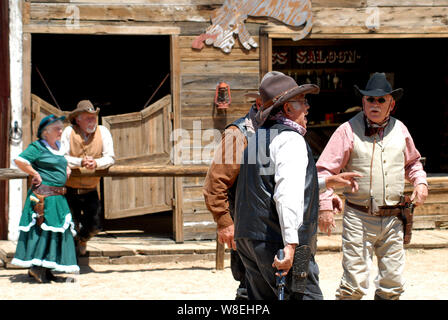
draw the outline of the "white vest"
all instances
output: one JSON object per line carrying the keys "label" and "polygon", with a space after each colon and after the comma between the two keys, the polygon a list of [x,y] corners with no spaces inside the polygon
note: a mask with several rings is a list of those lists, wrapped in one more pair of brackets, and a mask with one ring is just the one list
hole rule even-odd
{"label": "white vest", "polygon": [[382,141],[379,141],[379,134],[369,137],[365,137],[365,130],[364,115],[361,111],[349,121],[354,133],[354,147],[344,171],[354,171],[362,174],[363,178],[358,178],[359,188],[358,192],[351,194],[351,188],[344,189],[344,195],[348,201],[359,205],[363,205],[367,206],[370,195],[370,169],[374,138],[376,138],[372,172],[372,187],[373,195],[378,206],[390,206],[398,204],[400,197],[404,192],[405,178],[405,158],[404,154],[406,146],[405,139],[399,120],[391,117],[389,123],[385,128]]}

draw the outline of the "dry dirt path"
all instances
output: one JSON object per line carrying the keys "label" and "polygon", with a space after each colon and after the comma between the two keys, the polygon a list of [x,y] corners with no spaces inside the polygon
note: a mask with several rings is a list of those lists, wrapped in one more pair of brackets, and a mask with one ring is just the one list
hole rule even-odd
{"label": "dry dirt path", "polygon": [[[164,263],[141,265],[93,265],[89,267],[82,267],[80,274],[75,276],[75,283],[66,282],[46,284],[37,284],[33,279],[28,277],[26,270],[0,268],[0,300],[19,299],[80,300],[106,300],[113,299],[118,300],[137,299],[154,300],[233,300],[238,283],[233,280],[229,266],[229,261],[226,259],[224,271],[215,271],[215,261],[202,261],[182,263]],[[407,261],[404,276],[407,281],[402,299],[411,300],[448,300],[448,248],[423,250],[415,249],[407,249]],[[319,252],[316,258],[320,268],[320,281],[325,300],[333,300],[342,273],[341,260],[341,253],[329,253]],[[374,291],[373,278],[377,275],[374,261],[369,293],[364,299],[372,299]]]}

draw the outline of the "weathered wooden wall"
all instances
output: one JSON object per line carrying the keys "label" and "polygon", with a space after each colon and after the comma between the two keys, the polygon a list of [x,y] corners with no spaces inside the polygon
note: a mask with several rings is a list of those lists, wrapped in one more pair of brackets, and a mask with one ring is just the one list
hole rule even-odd
{"label": "weathered wooden wall", "polygon": [[[220,139],[219,131],[212,133],[211,128],[222,130],[229,123],[246,114],[251,104],[243,95],[249,91],[257,91],[259,80],[259,49],[248,51],[244,49],[237,43],[230,54],[225,54],[219,49],[211,47],[206,47],[200,51],[192,50],[191,43],[194,37],[190,36],[182,36],[180,40],[179,47],[181,60],[180,64],[181,82],[181,110],[182,128],[186,130],[190,139],[185,139],[182,146],[183,152],[182,164],[190,164],[209,163],[213,155],[211,152],[204,152],[204,147]],[[202,189],[204,177],[200,178],[183,178],[184,191],[183,195],[184,239],[214,237],[216,227],[204,204]],[[218,111],[214,106],[215,89],[219,81],[223,81],[230,85],[232,102],[230,108],[225,111]],[[196,152],[199,146],[201,152]]]}
{"label": "weathered wooden wall", "polygon": [[[182,155],[181,164],[205,164],[210,160],[211,155],[201,151],[217,137],[206,130],[213,128],[222,130],[226,124],[245,114],[250,106],[243,93],[256,90],[262,73],[269,69],[269,44],[271,38],[290,38],[293,31],[280,23],[264,18],[249,18],[246,22],[249,31],[262,47],[248,51],[240,47],[238,41],[230,54],[224,54],[221,50],[211,47],[196,51],[191,48],[191,41],[209,26],[212,12],[223,4],[224,0],[87,0],[29,0],[23,2],[24,39],[32,33],[124,34],[164,34],[175,35],[172,39],[172,61],[179,69],[172,82],[174,119],[178,126],[186,131],[190,137],[181,143],[181,151],[196,150]],[[349,38],[378,37],[382,38],[413,37],[448,37],[448,0],[312,0],[314,23],[310,38]],[[182,188],[176,192],[183,210],[183,240],[215,237],[215,226],[203,203],[202,190],[203,178],[190,178],[183,178]],[[219,81],[226,81],[231,86],[232,104],[226,113],[218,112],[213,105],[215,87]],[[366,22],[372,14],[371,7],[378,9],[378,28],[374,30],[367,29]],[[26,100],[29,84],[25,84],[24,95]],[[23,50],[29,50],[30,44],[28,39]],[[193,145],[201,148],[188,149]],[[199,129],[194,135],[193,128]],[[201,154],[198,159],[198,149]]]}

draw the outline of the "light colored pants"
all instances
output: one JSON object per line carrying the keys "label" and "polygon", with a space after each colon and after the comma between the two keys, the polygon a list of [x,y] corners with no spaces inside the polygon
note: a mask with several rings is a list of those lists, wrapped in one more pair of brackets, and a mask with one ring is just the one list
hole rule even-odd
{"label": "light colored pants", "polygon": [[367,292],[369,284],[369,274],[372,263],[373,251],[377,258],[379,272],[375,280],[376,288],[375,295],[383,299],[398,299],[403,291],[404,281],[402,277],[405,261],[405,251],[403,245],[403,225],[401,220],[397,217],[377,217],[357,210],[346,204],[344,212],[343,221],[342,244],[343,256],[342,265],[344,270],[340,285],[336,292],[336,299],[361,299]]}

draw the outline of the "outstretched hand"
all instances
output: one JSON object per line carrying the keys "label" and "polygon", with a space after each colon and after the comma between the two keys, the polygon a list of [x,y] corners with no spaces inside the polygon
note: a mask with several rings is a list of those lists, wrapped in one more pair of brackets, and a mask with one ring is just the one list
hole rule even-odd
{"label": "outstretched hand", "polygon": [[326,180],[326,187],[329,188],[335,188],[350,187],[351,185],[352,191],[353,193],[358,191],[359,187],[357,182],[356,182],[355,178],[362,177],[362,175],[358,173],[354,172],[344,172],[339,174],[326,177],[325,182]]}

